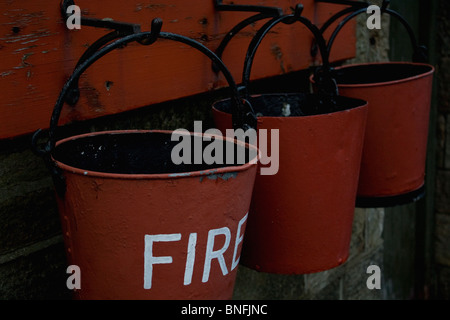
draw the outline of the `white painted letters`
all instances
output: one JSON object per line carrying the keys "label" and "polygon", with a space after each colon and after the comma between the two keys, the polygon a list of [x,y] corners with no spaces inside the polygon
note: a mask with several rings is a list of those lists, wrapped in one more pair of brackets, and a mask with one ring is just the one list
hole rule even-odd
{"label": "white painted letters", "polygon": [[[180,233],[151,235],[145,235],[144,240],[145,245],[144,250],[144,289],[152,289],[152,281],[155,277],[153,267],[156,264],[170,264],[174,263],[174,259],[179,259],[180,255],[167,253],[166,255],[154,256],[154,246],[161,242],[176,242],[180,241],[180,243],[175,245],[177,252],[186,252],[185,257],[182,262],[185,263],[184,278],[179,279],[186,286],[191,285],[193,281],[195,273],[202,278],[203,283],[209,282],[212,264],[217,262],[220,268],[219,274],[226,276],[238,266],[240,258],[239,250],[244,238],[245,224],[248,217],[248,212],[233,228],[225,227],[208,230],[207,237],[205,232],[202,236],[195,232],[184,235]],[[200,267],[196,269],[196,259],[199,265],[198,246],[203,238],[204,243],[199,246],[207,249],[202,250],[204,254],[204,261]],[[235,239],[234,244],[230,244],[232,239]],[[177,261],[177,266],[182,261]],[[175,268],[174,264],[171,268]]]}
{"label": "white painted letters", "polygon": [[[202,282],[208,282],[209,278],[212,259],[217,259],[221,268],[223,275],[229,274],[228,272],[223,254],[228,248],[230,241],[231,236],[230,231],[227,227],[222,228],[210,230],[208,234],[207,249],[206,247],[205,261]],[[225,242],[222,248],[218,250],[214,251],[215,237],[220,234],[225,235]]]}
{"label": "white painted letters", "polygon": [[164,242],[179,241],[181,238],[181,234],[161,234],[159,235],[145,235],[144,263],[144,289],[150,289],[152,285],[153,267],[154,264],[170,264],[173,260],[171,256],[153,257],[153,246],[154,242]]}
{"label": "white painted letters", "polygon": [[240,255],[236,254],[238,253],[239,244],[243,241],[244,235],[242,234],[241,236],[241,229],[243,225],[246,221],[248,216],[248,212],[240,221],[238,225],[238,229],[237,229],[235,245],[234,250],[232,263],[231,270],[233,270],[237,267],[238,263],[239,265]]}
{"label": "white painted letters", "polygon": [[184,279],[184,285],[188,285],[191,284],[194,267],[195,257],[195,250],[197,239],[197,233],[191,233],[189,237],[188,250],[187,255],[185,272]]}

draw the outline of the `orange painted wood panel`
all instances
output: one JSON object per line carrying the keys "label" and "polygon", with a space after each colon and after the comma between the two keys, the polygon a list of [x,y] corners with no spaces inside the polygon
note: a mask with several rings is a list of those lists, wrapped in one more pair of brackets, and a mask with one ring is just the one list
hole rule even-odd
{"label": "orange painted wood panel", "polygon": [[[68,30],[60,14],[59,0],[10,0],[0,2],[0,140],[30,133],[40,128],[48,128],[51,113],[64,83],[72,72],[79,58],[89,45],[110,31],[84,26],[79,30]],[[61,118],[60,124],[118,113],[161,102],[192,95],[225,86],[224,78],[212,71],[210,61],[199,52],[182,44],[171,41],[159,41],[150,46],[131,44],[125,48],[110,53],[92,66],[80,79],[81,99],[75,106],[65,106]],[[109,18],[119,21],[140,24],[143,31],[150,31],[150,21],[157,16],[163,19],[163,31],[181,34],[199,41],[214,51],[226,33],[235,25],[254,13],[230,12],[219,12],[215,10],[213,1],[205,0],[187,1],[180,0],[140,1],[98,1],[76,0],[76,4],[81,7],[83,16],[102,19]],[[309,54],[313,38],[309,31],[300,24],[276,26],[264,40],[257,52],[251,79],[259,79],[302,69],[320,61]],[[246,28],[233,38],[224,53],[223,60],[235,78],[236,82],[240,82],[245,54],[251,39],[265,20]],[[355,57],[355,25],[351,24],[343,30],[334,46],[331,60],[335,61]],[[341,10],[341,6],[321,3],[315,4],[313,0],[305,0],[303,15],[319,26],[336,11]],[[290,0],[235,0],[235,4],[277,6],[289,14],[297,2]]]}

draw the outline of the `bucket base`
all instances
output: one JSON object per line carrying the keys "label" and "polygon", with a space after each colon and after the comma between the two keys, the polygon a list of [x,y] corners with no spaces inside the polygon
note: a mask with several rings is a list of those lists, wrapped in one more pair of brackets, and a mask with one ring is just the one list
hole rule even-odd
{"label": "bucket base", "polygon": [[363,208],[373,208],[390,207],[408,204],[419,200],[423,198],[425,194],[425,185],[416,190],[406,193],[394,196],[378,197],[356,197],[356,207]]}

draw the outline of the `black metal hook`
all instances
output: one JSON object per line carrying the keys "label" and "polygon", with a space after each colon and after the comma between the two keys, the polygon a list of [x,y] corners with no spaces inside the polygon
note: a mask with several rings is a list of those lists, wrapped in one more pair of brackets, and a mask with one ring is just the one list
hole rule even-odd
{"label": "black metal hook", "polygon": [[142,44],[143,45],[150,45],[154,43],[157,40],[162,28],[163,23],[162,19],[158,18],[156,18],[152,20],[151,25],[151,29],[150,34],[148,37],[138,41],[138,43]]}
{"label": "black metal hook", "polygon": [[47,141],[42,148],[38,147],[38,141],[42,135],[43,132],[42,129],[38,129],[33,135],[31,141],[31,148],[34,153],[38,156],[43,158],[45,164],[51,175],[54,184],[55,190],[60,197],[63,197],[66,191],[66,187],[65,178],[61,170],[51,158],[51,146],[50,141]]}
{"label": "black metal hook", "polygon": [[285,21],[282,22],[285,24],[292,24],[299,20],[299,19],[302,15],[304,8],[303,4],[297,4],[293,10],[293,13],[291,17]]}
{"label": "black metal hook", "polygon": [[[88,18],[81,16],[80,19],[80,24],[84,26],[88,26],[92,27],[110,29],[119,31],[124,33],[129,34],[137,33],[141,31],[140,26],[141,25],[129,23],[110,20],[102,19]],[[67,22],[70,16],[67,12],[69,7],[75,4],[74,0],[62,0],[60,4],[61,12],[63,19]]]}

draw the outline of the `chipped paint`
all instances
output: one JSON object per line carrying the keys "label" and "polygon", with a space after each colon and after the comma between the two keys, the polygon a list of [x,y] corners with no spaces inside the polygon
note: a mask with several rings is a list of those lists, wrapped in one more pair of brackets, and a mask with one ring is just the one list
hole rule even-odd
{"label": "chipped paint", "polygon": [[1,77],[4,77],[14,74],[14,71],[6,71],[8,72],[4,72],[0,74]]}
{"label": "chipped paint", "polygon": [[174,5],[162,4],[148,4],[146,5],[142,3],[138,3],[135,8],[134,11],[137,12],[141,11],[142,9],[146,9],[154,11],[155,10],[161,10],[166,8],[167,7],[174,7]]}
{"label": "chipped paint", "polygon": [[14,53],[18,53],[22,51],[32,49],[38,46],[34,45],[32,46],[26,47],[14,50],[13,54]]}
{"label": "chipped paint", "polygon": [[[210,174],[206,176],[209,180],[216,180],[221,179],[225,181],[226,181],[232,178],[236,178],[238,174],[237,172],[229,172],[231,173],[217,174]],[[200,177],[200,182],[202,182],[204,178],[204,176]]]}
{"label": "chipped paint", "polygon": [[33,67],[33,65],[27,61],[30,56],[34,55],[34,53],[32,51],[31,53],[27,53],[23,54],[23,55],[21,59],[21,65],[19,66],[13,67],[13,69],[22,69],[28,67]]}
{"label": "chipped paint", "polygon": [[99,91],[92,85],[86,80],[87,81],[84,81],[82,86],[80,86],[81,94],[86,98],[87,104],[90,109],[91,110],[96,113],[103,113],[105,108],[101,102],[101,95]]}
{"label": "chipped paint", "polygon": [[[200,182],[204,181],[205,176],[210,180],[216,180],[221,179],[226,181],[232,178],[236,178],[238,174],[237,172],[223,173],[225,174],[215,173],[219,170],[218,169],[214,169],[212,170],[208,170],[200,171]],[[187,177],[191,176],[194,172],[185,172],[183,173],[179,173],[169,174],[169,177],[173,178],[178,177]]]}
{"label": "chipped paint", "polygon": [[206,176],[211,180],[216,180],[220,178],[221,179],[226,181],[232,178],[236,178],[238,174],[237,172],[229,172],[231,173],[217,174]]}
{"label": "chipped paint", "polygon": [[112,81],[106,81],[105,83],[105,87],[107,91],[110,91],[112,86],[113,86],[114,82]]}
{"label": "chipped paint", "polygon": [[170,174],[169,177],[187,177],[191,175],[191,172],[187,172],[185,173],[180,173]]}

